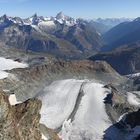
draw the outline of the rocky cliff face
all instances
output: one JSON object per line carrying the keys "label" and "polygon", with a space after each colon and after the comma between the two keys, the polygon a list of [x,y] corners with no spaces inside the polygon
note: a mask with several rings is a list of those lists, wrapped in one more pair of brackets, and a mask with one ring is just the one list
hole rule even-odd
{"label": "rocky cliff face", "polygon": [[41,140],[41,133],[39,129],[39,124],[40,116],[39,112],[41,107],[41,103],[40,101],[35,99],[29,100],[24,103],[15,106],[11,106],[8,99],[8,95],[7,97],[4,92],[0,91],[0,140]]}
{"label": "rocky cliff face", "polygon": [[13,112],[12,106],[10,106],[8,99],[8,97],[4,95],[4,94],[1,90],[0,95],[0,139],[2,140],[6,139],[4,140],[16,140],[20,139],[19,132],[17,127],[16,120],[14,114],[14,110]]}
{"label": "rocky cliff face", "polygon": [[120,91],[113,86],[114,85],[108,84],[110,85],[106,85],[105,87],[111,89],[112,92],[110,94],[109,93],[105,99],[106,110],[110,119],[113,123],[116,123],[121,115],[125,114],[126,113],[132,112],[137,110],[138,108],[129,104],[129,102],[127,100],[127,93],[120,93],[123,91]]}
{"label": "rocky cliff face", "polygon": [[[127,140],[139,140],[140,128],[140,123],[139,119],[140,115],[139,105],[133,104],[133,98],[134,96],[139,102],[139,95],[137,94],[136,98],[135,95],[136,94],[131,93],[132,96],[130,96],[130,93],[124,93],[121,91],[117,89],[112,85],[106,85],[105,88],[107,88],[111,89],[111,93],[107,95],[107,96],[105,99],[105,105],[106,111],[109,117],[113,124],[105,130],[104,140],[112,139]],[[111,137],[109,138],[109,134],[111,134]]]}

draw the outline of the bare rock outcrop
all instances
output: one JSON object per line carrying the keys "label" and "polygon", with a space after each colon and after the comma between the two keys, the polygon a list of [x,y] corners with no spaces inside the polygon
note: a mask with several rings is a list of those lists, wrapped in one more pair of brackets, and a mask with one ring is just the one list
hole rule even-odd
{"label": "bare rock outcrop", "polygon": [[41,106],[41,101],[40,101],[36,99],[32,99],[18,105],[12,106],[11,106],[9,102],[8,97],[3,91],[0,91],[0,140],[41,140],[41,133],[39,127],[40,114],[39,113]]}

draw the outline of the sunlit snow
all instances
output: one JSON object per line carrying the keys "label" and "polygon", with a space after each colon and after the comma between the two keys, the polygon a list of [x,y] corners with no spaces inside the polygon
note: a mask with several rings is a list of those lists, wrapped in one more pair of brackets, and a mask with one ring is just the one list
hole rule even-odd
{"label": "sunlit snow", "polygon": [[138,96],[132,93],[128,93],[127,100],[129,103],[129,104],[140,107],[140,99],[137,97]]}
{"label": "sunlit snow", "polygon": [[42,134],[42,140],[47,140],[49,139]]}
{"label": "sunlit snow", "polygon": [[43,123],[47,124],[47,127],[55,129],[61,126],[66,119],[67,119],[69,115],[72,111],[74,108],[75,103],[79,92],[79,90],[83,81],[77,80],[61,80],[63,81],[58,81],[54,82],[48,87],[43,91],[48,94],[46,94],[40,98],[42,101],[41,118],[41,123]]}
{"label": "sunlit snow", "polygon": [[18,102],[16,98],[15,94],[13,94],[9,96],[9,101],[10,105],[14,105],[19,104],[22,102]]}
{"label": "sunlit snow", "polygon": [[23,68],[27,67],[27,64],[17,62],[10,59],[5,59],[7,58],[0,57],[0,79],[3,79],[7,77],[8,75],[8,73],[4,71],[6,70],[10,70],[16,68]]}
{"label": "sunlit snow", "polygon": [[[44,90],[45,94],[41,97],[38,97],[42,100],[41,119],[41,123],[43,123],[50,128],[56,129],[60,127],[62,127],[62,129],[60,133],[60,137],[64,140],[69,140],[71,139],[76,140],[80,140],[84,138],[89,139],[102,139],[104,132],[111,124],[109,120],[105,110],[104,99],[108,93],[108,90],[104,88],[102,84],[97,83],[88,81],[80,80],[69,79],[69,80],[56,81],[54,82],[48,87]],[[84,92],[79,102],[79,104],[76,109],[75,107],[76,103],[80,91]],[[69,118],[74,109],[76,113],[72,119],[70,118]]]}

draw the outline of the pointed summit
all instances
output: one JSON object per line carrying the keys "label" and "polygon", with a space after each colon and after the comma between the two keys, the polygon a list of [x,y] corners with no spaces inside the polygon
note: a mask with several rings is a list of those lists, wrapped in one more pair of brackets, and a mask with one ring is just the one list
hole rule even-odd
{"label": "pointed summit", "polygon": [[63,12],[59,12],[56,16],[56,19],[63,19],[64,21],[65,17],[65,14],[64,16]]}
{"label": "pointed summit", "polygon": [[4,19],[7,19],[7,15],[5,13],[3,16]]}
{"label": "pointed summit", "polygon": [[12,24],[13,24],[13,23],[7,15],[2,15],[4,16],[0,17],[0,29],[7,27]]}
{"label": "pointed summit", "polygon": [[36,13],[32,16],[31,20],[32,18],[32,23],[33,25],[37,25],[39,21],[39,19]]}
{"label": "pointed summit", "polygon": [[68,16],[63,14],[63,12],[59,12],[56,16],[57,17],[55,17],[57,21],[61,24],[64,24],[68,26],[73,26],[75,23],[76,25],[76,23],[75,19],[72,18]]}
{"label": "pointed summit", "polygon": [[7,21],[8,19],[7,15],[5,14],[0,18],[4,21]]}
{"label": "pointed summit", "polygon": [[36,12],[32,17],[35,18],[37,18],[38,17]]}

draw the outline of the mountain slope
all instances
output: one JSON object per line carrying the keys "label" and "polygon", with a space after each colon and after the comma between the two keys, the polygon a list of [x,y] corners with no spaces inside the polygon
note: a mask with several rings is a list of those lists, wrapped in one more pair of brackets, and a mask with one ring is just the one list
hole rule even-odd
{"label": "mountain slope", "polygon": [[[108,82],[113,81],[111,82],[121,83],[126,81],[126,79],[122,77],[113,69],[106,62],[94,61],[96,62],[88,61],[61,61],[47,62],[49,61],[44,62],[41,58],[40,64],[35,64],[23,69],[15,69],[9,72],[12,74],[16,76],[17,77],[11,76],[10,76],[6,79],[3,80],[5,81],[0,81],[0,83],[3,88],[3,89],[7,89],[14,92],[20,100],[24,101],[35,96],[45,87],[50,83],[55,80],[73,78],[77,77],[78,79],[85,78],[91,78]],[[28,85],[25,84],[28,83]],[[33,61],[35,60],[30,60]]]}
{"label": "mountain slope", "polygon": [[121,23],[130,21],[133,19],[125,18],[109,18],[101,19],[103,18],[99,18],[95,20],[97,22],[105,25],[109,27],[107,28],[111,28],[110,29],[116,26]]}
{"label": "mountain slope", "polygon": [[94,61],[97,60],[103,60],[109,63],[115,70],[121,74],[126,74],[124,75],[128,74],[135,73],[140,71],[140,63],[139,61],[140,57],[139,52],[140,54],[140,44],[138,43],[134,44],[132,44],[127,47],[126,46],[116,50],[110,52],[102,53],[97,54],[89,58],[89,59]]}
{"label": "mountain slope", "polygon": [[104,39],[106,43],[106,47],[104,47],[104,50],[109,50],[113,49],[117,47],[120,47],[122,45],[126,45],[140,40],[139,36],[140,34],[140,19],[138,18],[130,22],[125,22],[118,25],[110,30],[106,33],[104,35]]}

